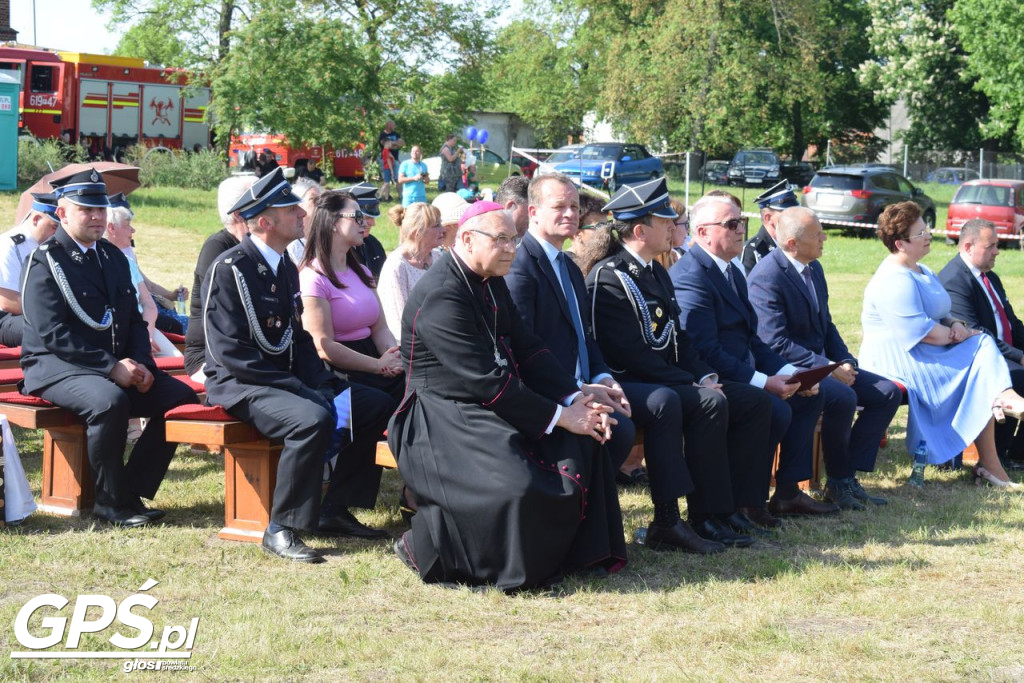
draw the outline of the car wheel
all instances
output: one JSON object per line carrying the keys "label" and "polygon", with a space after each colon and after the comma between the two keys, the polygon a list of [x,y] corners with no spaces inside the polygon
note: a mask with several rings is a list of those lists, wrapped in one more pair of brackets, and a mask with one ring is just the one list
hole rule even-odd
{"label": "car wheel", "polygon": [[616,177],[612,176],[608,181],[608,189],[610,193],[614,193],[618,188],[619,185]]}
{"label": "car wheel", "polygon": [[936,217],[934,212],[930,211],[923,214],[922,219],[925,224],[927,229],[931,231],[935,229]]}

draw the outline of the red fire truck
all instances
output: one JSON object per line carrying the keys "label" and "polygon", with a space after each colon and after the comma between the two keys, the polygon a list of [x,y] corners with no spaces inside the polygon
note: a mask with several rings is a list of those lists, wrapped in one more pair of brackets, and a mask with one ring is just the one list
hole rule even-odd
{"label": "red fire truck", "polygon": [[58,138],[67,131],[72,140],[110,150],[122,149],[135,144],[156,147],[192,149],[196,145],[205,148],[210,144],[210,127],[204,118],[210,99],[210,89],[206,87],[185,88],[187,80],[185,72],[176,69],[147,67],[142,59],[63,52],[13,47],[0,47],[0,72],[7,73],[22,81],[19,128],[39,138]]}
{"label": "red fire truck", "polygon": [[[316,162],[325,173],[339,179],[364,180],[364,169],[361,156],[362,149],[335,149],[329,146],[317,145],[299,148],[290,147],[284,136],[276,134],[242,133],[231,137],[229,163],[230,167],[245,168],[250,167],[259,153],[269,151],[280,165],[288,167],[307,165],[311,161]],[[328,165],[323,165],[326,156]]]}

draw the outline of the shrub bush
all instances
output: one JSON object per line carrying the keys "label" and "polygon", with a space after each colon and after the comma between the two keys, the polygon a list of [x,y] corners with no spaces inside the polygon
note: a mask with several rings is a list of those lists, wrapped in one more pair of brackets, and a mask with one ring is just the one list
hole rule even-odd
{"label": "shrub bush", "polygon": [[195,153],[172,150],[150,149],[140,146],[133,146],[126,151],[124,162],[140,167],[140,182],[145,187],[161,187],[165,186],[208,190],[216,188],[229,173],[225,158],[218,152],[206,150]]}
{"label": "shrub bush", "polygon": [[19,140],[18,172],[17,176],[19,185],[26,186],[32,185],[45,175],[64,166],[68,163],[81,161],[86,158],[85,150],[80,146],[68,146],[57,140],[41,140],[28,136],[21,136]]}

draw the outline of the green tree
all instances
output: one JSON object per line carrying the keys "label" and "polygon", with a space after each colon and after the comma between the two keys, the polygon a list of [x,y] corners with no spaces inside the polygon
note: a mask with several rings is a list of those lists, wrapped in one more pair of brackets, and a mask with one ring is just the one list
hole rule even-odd
{"label": "green tree", "polygon": [[1002,0],[959,0],[949,15],[957,35],[966,49],[967,77],[976,79],[975,88],[986,96],[992,105],[982,123],[982,134],[999,139],[1012,138],[1018,149],[1024,148],[1024,93],[1021,88],[1024,77],[1024,8],[1019,3]]}

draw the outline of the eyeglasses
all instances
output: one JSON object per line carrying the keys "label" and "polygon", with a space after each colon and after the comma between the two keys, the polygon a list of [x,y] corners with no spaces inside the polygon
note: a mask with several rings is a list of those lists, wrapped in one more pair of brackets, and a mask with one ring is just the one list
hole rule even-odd
{"label": "eyeglasses", "polygon": [[746,219],[740,218],[738,219],[732,219],[725,221],[707,223],[701,224],[695,227],[713,226],[712,225],[724,227],[729,230],[735,231],[741,229],[746,229],[747,223]]}
{"label": "eyeglasses", "polygon": [[342,212],[337,214],[339,218],[348,218],[353,219],[355,223],[361,227],[366,226],[365,214],[360,210],[356,210],[352,212]]}
{"label": "eyeglasses", "polygon": [[470,229],[469,232],[479,233],[480,234],[485,235],[492,239],[497,246],[501,249],[506,249],[510,246],[516,248],[521,244],[521,239],[518,235],[512,236],[505,234],[497,234],[497,235],[477,229]]}
{"label": "eyeglasses", "polygon": [[579,226],[579,231],[594,230],[604,227],[609,224],[607,221],[598,222]]}
{"label": "eyeglasses", "polygon": [[681,228],[687,230],[688,230],[689,226],[689,222],[690,221],[686,220],[685,221],[675,222],[674,225],[677,228]]}
{"label": "eyeglasses", "polygon": [[906,241],[913,241],[913,240],[925,237],[931,237],[931,232],[927,229],[926,229],[915,235],[905,238],[900,238],[901,240]]}

